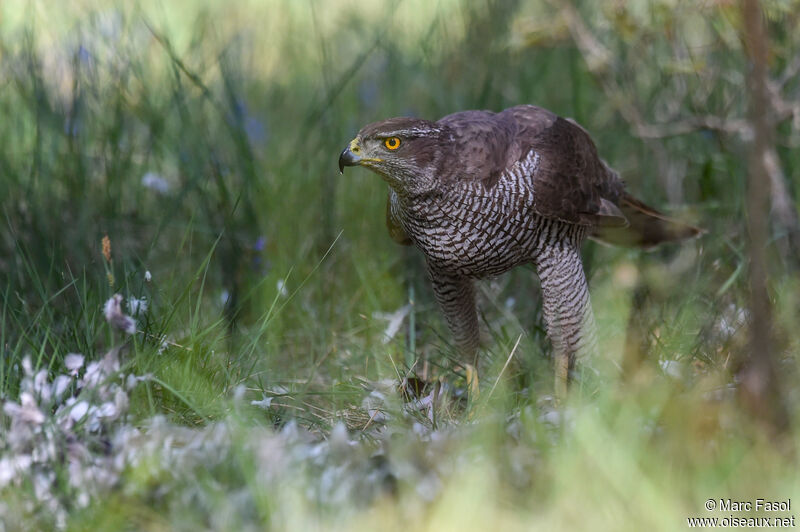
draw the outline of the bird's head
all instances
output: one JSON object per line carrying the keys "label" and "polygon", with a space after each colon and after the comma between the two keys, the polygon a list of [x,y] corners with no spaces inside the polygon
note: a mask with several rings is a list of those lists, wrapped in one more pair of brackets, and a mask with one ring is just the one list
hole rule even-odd
{"label": "bird's head", "polygon": [[423,194],[435,188],[439,166],[446,147],[452,139],[448,128],[426,120],[410,118],[393,118],[365,126],[341,153],[339,159],[339,168],[342,174],[345,166],[363,166],[381,175],[400,196],[413,196]]}

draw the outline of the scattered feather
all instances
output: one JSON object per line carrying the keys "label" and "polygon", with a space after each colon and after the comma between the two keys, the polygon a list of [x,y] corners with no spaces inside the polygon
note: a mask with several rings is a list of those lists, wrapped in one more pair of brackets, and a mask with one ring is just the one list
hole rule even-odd
{"label": "scattered feather", "polygon": [[383,344],[387,344],[391,341],[400,329],[404,320],[409,313],[412,307],[411,304],[407,304],[392,313],[381,313],[377,312],[373,314],[374,318],[387,320],[389,322],[384,332]]}
{"label": "scattered feather", "polygon": [[124,298],[119,294],[115,294],[104,304],[104,313],[106,321],[114,327],[128,334],[134,334],[136,331],[136,322],[129,316],[122,312],[121,304]]}
{"label": "scattered feather", "polygon": [[81,367],[83,367],[84,361],[84,357],[82,354],[70,353],[65,356],[64,361],[65,366],[72,374],[76,374]]}
{"label": "scattered feather", "polygon": [[154,172],[148,172],[143,175],[141,182],[142,186],[163,195],[168,193],[171,187],[168,181],[158,174]]}
{"label": "scattered feather", "polygon": [[128,308],[131,315],[135,316],[146,313],[148,309],[148,303],[146,297],[139,298],[131,297],[128,301]]}
{"label": "scattered feather", "polygon": [[269,397],[263,396],[261,400],[254,400],[249,404],[265,409],[270,409],[273,397]]}

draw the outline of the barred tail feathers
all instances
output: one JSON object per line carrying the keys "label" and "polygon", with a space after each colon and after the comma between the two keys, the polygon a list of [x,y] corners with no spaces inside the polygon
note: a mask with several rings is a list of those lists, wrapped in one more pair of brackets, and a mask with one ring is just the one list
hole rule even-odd
{"label": "barred tail feathers", "polygon": [[667,216],[663,214],[626,193],[620,198],[619,207],[622,213],[628,221],[628,225],[623,227],[607,226],[600,226],[596,227],[590,237],[601,242],[617,246],[650,248],[662,243],[679,241],[696,237],[702,234],[703,230]]}

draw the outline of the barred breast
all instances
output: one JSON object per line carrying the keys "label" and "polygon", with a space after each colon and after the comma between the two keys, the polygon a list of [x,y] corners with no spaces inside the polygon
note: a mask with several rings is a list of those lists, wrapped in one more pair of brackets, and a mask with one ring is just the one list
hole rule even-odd
{"label": "barred breast", "polygon": [[392,197],[393,212],[414,244],[425,254],[429,264],[439,270],[474,278],[498,275],[521,264],[534,261],[547,246],[574,239],[581,227],[537,215],[534,210],[534,191],[526,183],[535,172],[538,165],[538,154],[532,151],[527,157],[505,172],[494,186],[488,189],[482,183],[473,181],[452,183],[427,197],[409,201],[397,196]]}

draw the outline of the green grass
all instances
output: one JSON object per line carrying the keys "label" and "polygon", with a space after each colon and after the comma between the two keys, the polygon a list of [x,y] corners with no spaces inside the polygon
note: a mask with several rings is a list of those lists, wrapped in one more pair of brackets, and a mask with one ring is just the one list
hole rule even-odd
{"label": "green grass", "polygon": [[[2,484],[5,463],[0,462],[0,522],[6,530],[60,527],[77,530],[471,529],[683,530],[689,516],[729,516],[702,508],[707,499],[798,498],[796,427],[781,441],[771,441],[735,400],[734,363],[747,348],[742,310],[747,304],[743,211],[745,168],[741,139],[700,131],[657,142],[684,173],[682,201],[675,207],[709,231],[701,240],[648,253],[586,244],[585,256],[600,333],[601,355],[563,408],[552,407],[552,373],[534,272],[525,268],[480,284],[479,299],[487,340],[481,361],[481,397],[465,411],[448,332],[429,291],[420,254],[392,243],[384,226],[386,185],[366,170],[338,175],[335,157],[364,123],[409,112],[432,119],[457,110],[535,103],[576,119],[595,135],[601,155],[623,173],[633,193],[660,206],[668,195],[650,144],[635,136],[545,4],[404,1],[387,5],[341,2],[184,3],[63,7],[2,4],[0,22],[0,400],[18,403],[36,380],[22,366],[26,357],[51,380],[65,373],[68,352],[96,362],[118,347],[120,366],[95,390],[72,381],[66,395],[98,405],[114,399],[113,384],[126,393],[125,414],[92,431],[86,418],[58,429],[59,403],[36,399],[48,422],[28,441],[10,415],[0,414],[0,460],[29,455],[34,441],[53,441],[61,460],[39,462]],[[602,39],[627,61],[619,79],[629,80],[655,122],[670,94],[686,112],[698,110],[689,93],[706,90],[708,112],[727,112],[732,81],[708,88],[699,74],[684,77],[690,88],[682,101],[665,73],[667,61],[649,67],[642,42],[668,57],[671,49],[660,29],[664,17],[692,18],[690,6],[670,13],[643,2],[632,22],[600,10],[594,15],[630,30]],[[798,409],[797,269],[782,251],[779,230],[769,248],[771,281],[785,398],[792,414]],[[711,29],[692,24],[687,38],[716,39],[706,58],[721,68],[737,68],[742,60],[723,37],[735,27],[722,9],[702,14]],[[415,374],[449,383],[432,420],[395,390],[400,379]],[[116,293],[149,302],[133,336],[114,330],[104,321],[103,304]],[[781,131],[779,150],[790,190],[797,191],[798,155],[791,147],[792,132]],[[384,342],[385,318],[414,300],[398,334]],[[118,476],[108,487],[91,478],[69,483],[93,464]],[[797,49],[791,32],[775,32],[778,63]],[[166,180],[165,193],[142,185],[148,172]],[[68,454],[73,436],[86,445],[87,455]],[[110,262],[100,252],[105,235],[112,241]],[[129,374],[144,377],[129,389],[124,385]],[[36,491],[46,477],[50,496]]]}

